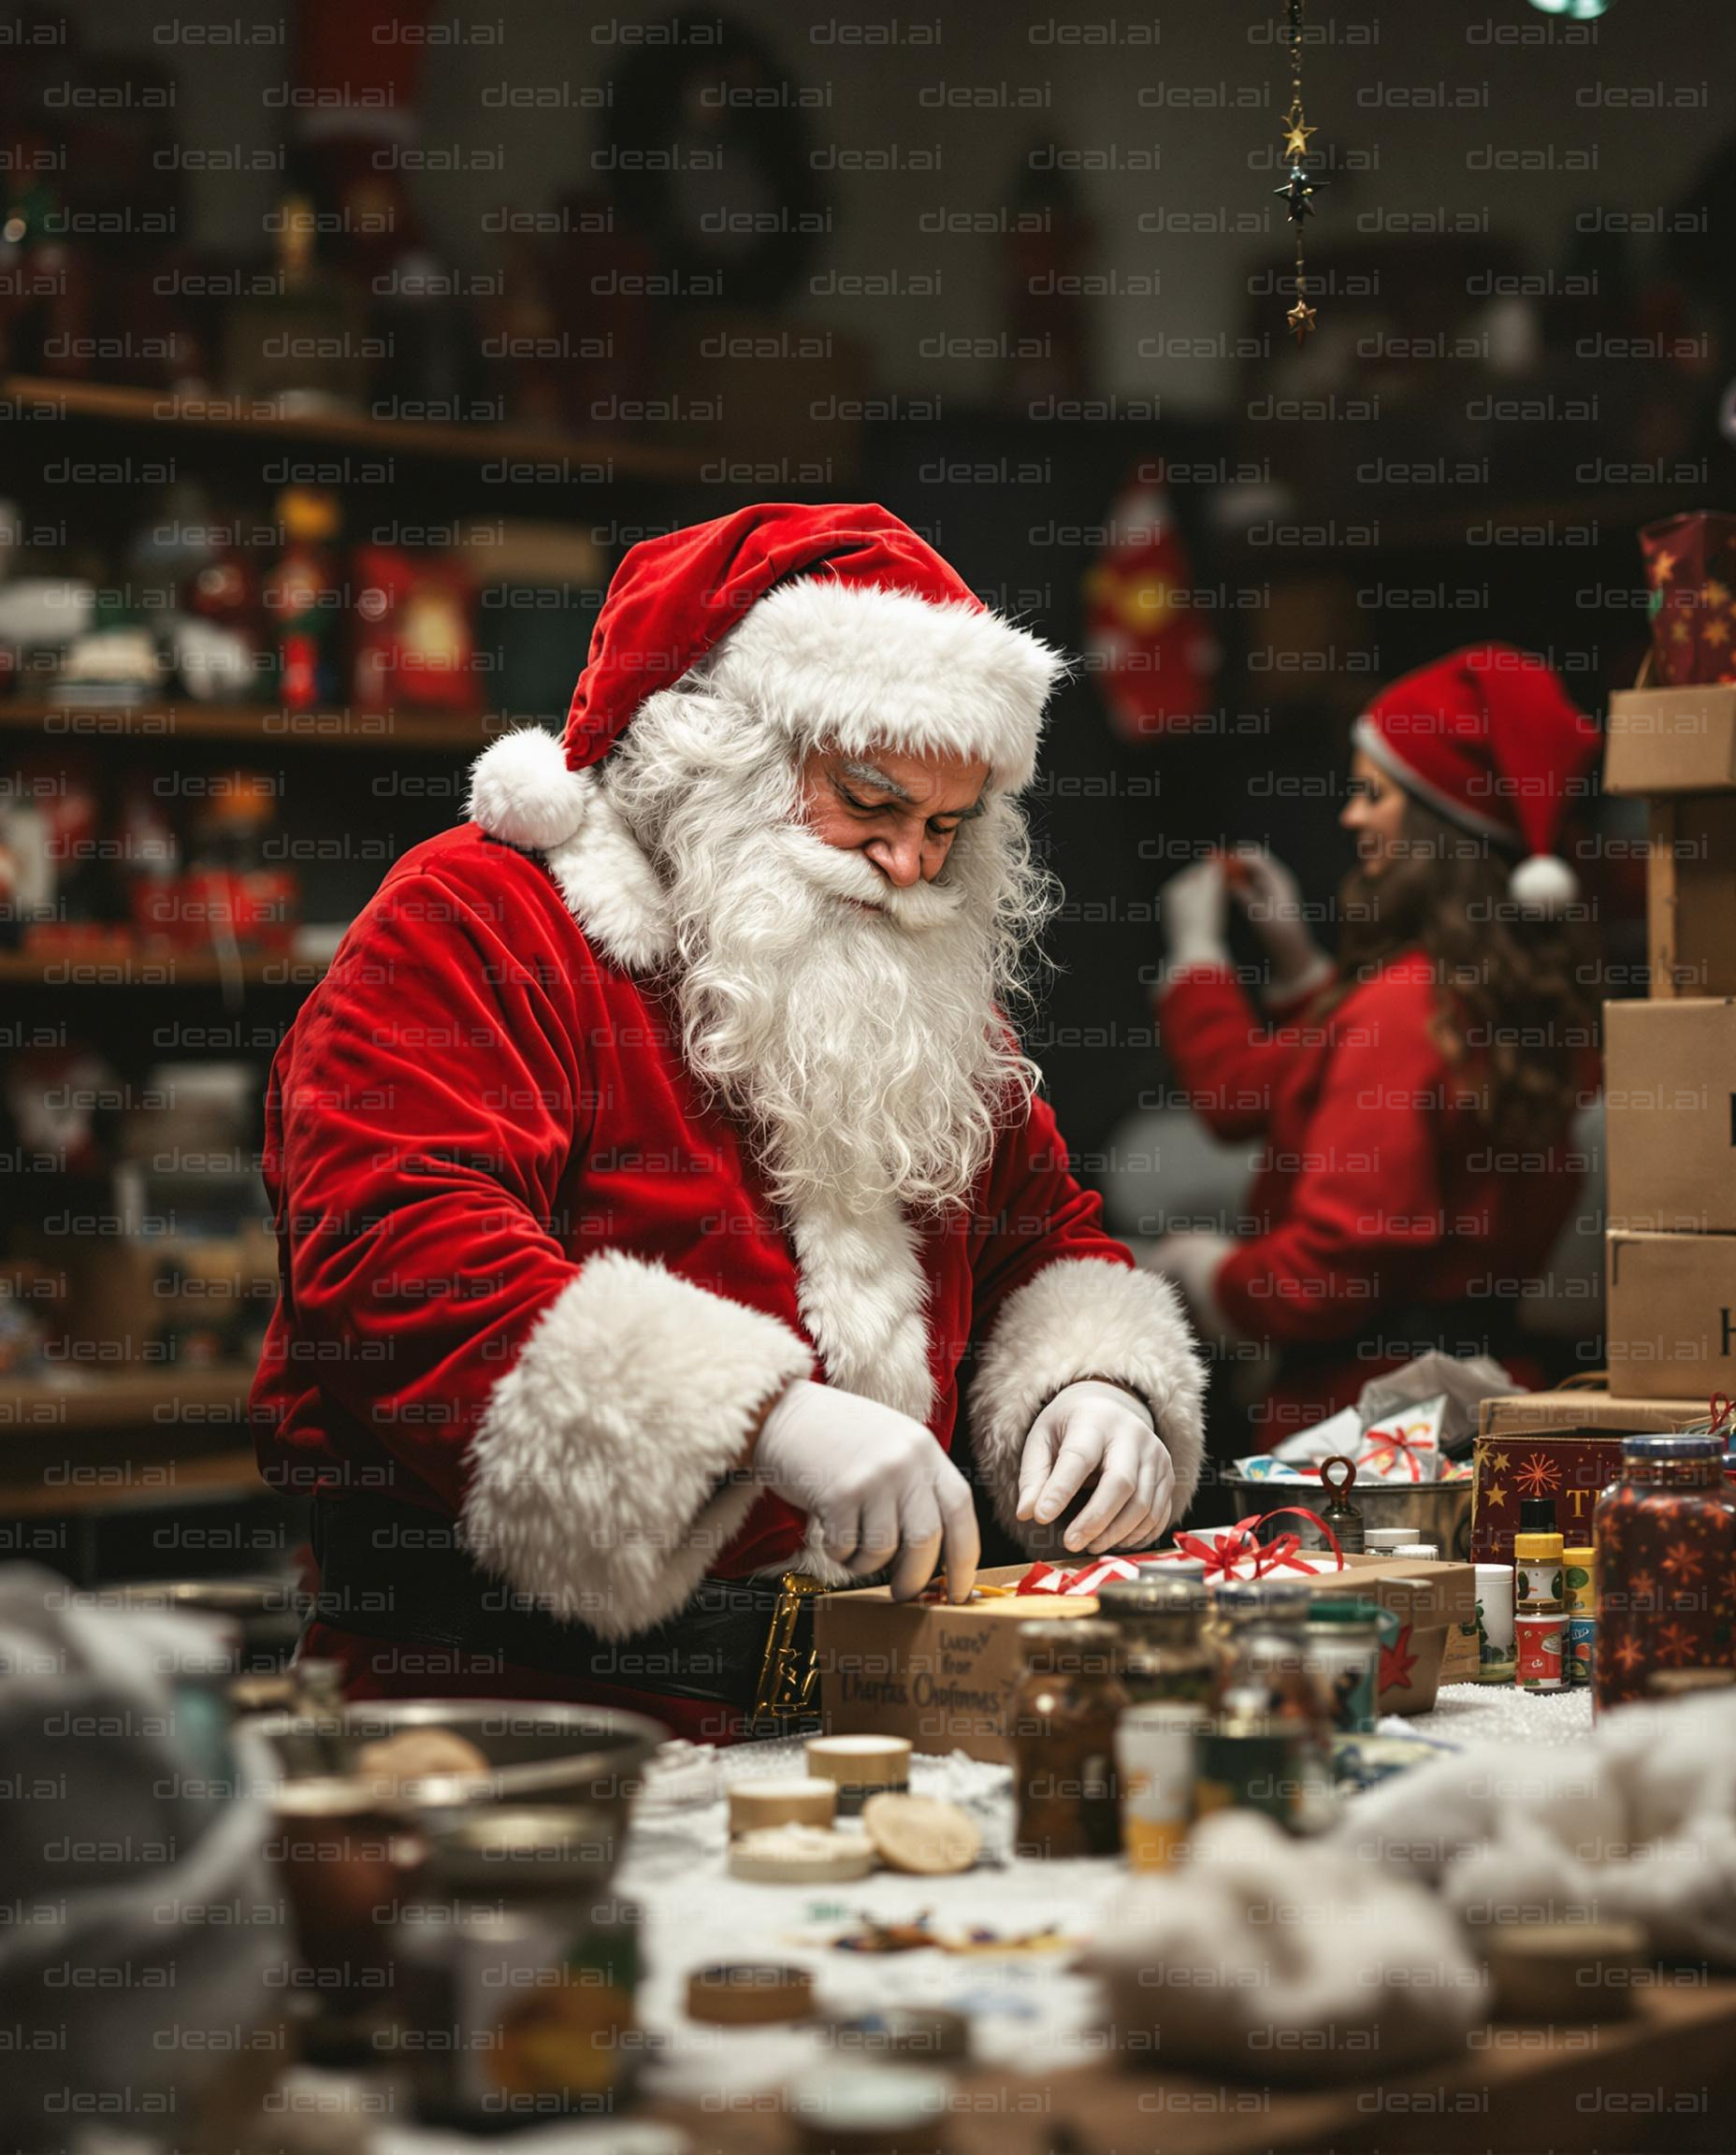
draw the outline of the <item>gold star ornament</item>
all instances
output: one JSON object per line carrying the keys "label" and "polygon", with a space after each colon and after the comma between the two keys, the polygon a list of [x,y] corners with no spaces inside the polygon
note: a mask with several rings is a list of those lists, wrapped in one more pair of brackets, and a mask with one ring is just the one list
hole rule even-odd
{"label": "gold star ornament", "polygon": [[1303,124],[1299,117],[1295,120],[1284,122],[1287,131],[1284,148],[1286,156],[1299,158],[1309,154],[1308,148],[1308,137],[1318,131],[1318,127]]}
{"label": "gold star ornament", "polygon": [[1299,347],[1303,343],[1307,336],[1315,326],[1317,311],[1299,296],[1295,305],[1286,314],[1285,319]]}

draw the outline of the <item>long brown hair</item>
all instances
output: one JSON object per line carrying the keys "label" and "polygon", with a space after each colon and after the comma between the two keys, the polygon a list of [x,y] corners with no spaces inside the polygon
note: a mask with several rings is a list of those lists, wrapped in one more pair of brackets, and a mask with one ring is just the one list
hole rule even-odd
{"label": "long brown hair", "polygon": [[1580,906],[1550,918],[1524,916],[1507,892],[1511,858],[1499,847],[1459,828],[1408,793],[1398,840],[1378,877],[1356,868],[1340,884],[1338,971],[1308,1012],[1311,1019],[1333,1009],[1351,991],[1407,950],[1420,950],[1435,962],[1435,1035],[1497,1144],[1541,1150],[1560,1141],[1583,1093],[1588,1051],[1599,1046],[1598,1006],[1586,985],[1595,977],[1595,946]]}

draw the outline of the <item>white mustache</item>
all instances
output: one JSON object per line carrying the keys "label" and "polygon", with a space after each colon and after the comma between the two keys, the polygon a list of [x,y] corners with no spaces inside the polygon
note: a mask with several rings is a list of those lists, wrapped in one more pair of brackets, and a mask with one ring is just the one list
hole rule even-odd
{"label": "white mustache", "polygon": [[791,865],[814,889],[839,899],[853,900],[880,911],[903,930],[918,933],[944,926],[956,918],[964,901],[962,890],[936,883],[919,882],[904,889],[891,885],[861,853],[831,846],[803,827],[791,824],[776,834]]}

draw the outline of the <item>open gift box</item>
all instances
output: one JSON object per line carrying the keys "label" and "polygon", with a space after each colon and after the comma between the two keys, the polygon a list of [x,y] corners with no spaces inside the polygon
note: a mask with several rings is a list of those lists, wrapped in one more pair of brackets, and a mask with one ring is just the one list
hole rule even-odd
{"label": "open gift box", "polygon": [[[885,1586],[817,1596],[815,1619],[820,1712],[827,1732],[900,1735],[923,1753],[964,1752],[982,1760],[1011,1762],[1006,1731],[1012,1698],[1026,1666],[1018,1626],[1026,1620],[1089,1617],[1099,1608],[1094,1595],[983,1595],[962,1606],[929,1600],[895,1603]],[[1325,1569],[1281,1574],[1308,1580],[1311,1593],[1322,1599],[1351,1594],[1378,1602],[1397,1616],[1396,1639],[1382,1651],[1379,1712],[1417,1714],[1432,1707],[1452,1642],[1475,1626],[1475,1573],[1470,1564],[1352,1555],[1338,1570],[1328,1555],[1305,1559]],[[1017,1566],[980,1571],[977,1587],[1016,1587],[1028,1567]]]}

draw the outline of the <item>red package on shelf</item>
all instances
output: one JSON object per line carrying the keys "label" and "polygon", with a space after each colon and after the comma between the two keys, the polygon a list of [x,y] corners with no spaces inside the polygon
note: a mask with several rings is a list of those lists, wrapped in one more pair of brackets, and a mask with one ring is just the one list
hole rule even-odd
{"label": "red package on shelf", "polygon": [[1657,685],[1675,687],[1736,682],[1736,515],[1704,511],[1690,513],[1644,528],[1639,536],[1651,595],[1652,656]]}

